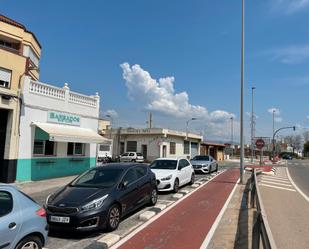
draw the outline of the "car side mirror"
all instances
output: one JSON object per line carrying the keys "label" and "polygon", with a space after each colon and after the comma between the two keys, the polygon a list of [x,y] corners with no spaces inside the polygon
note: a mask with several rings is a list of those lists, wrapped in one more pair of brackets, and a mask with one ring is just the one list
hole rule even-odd
{"label": "car side mirror", "polygon": [[183,168],[179,166],[178,169],[179,171]]}
{"label": "car side mirror", "polygon": [[128,183],[128,181],[123,181],[125,182],[121,182],[119,185],[120,190],[121,189],[125,189],[127,187]]}

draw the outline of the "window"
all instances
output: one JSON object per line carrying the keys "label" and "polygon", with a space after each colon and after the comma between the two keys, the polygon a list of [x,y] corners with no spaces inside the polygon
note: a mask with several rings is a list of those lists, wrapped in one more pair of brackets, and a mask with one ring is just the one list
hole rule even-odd
{"label": "window", "polygon": [[190,147],[189,149],[190,145],[190,142],[188,141],[184,141],[184,154],[190,154]]}
{"label": "window", "polygon": [[11,77],[11,73],[13,73],[9,70],[2,68],[0,68],[0,87],[10,88],[8,87],[10,87]]}
{"label": "window", "polygon": [[110,145],[103,145],[101,144],[99,148],[100,151],[110,151]]}
{"label": "window", "polygon": [[179,162],[178,170],[179,169],[181,169],[188,166],[189,164],[189,162],[185,159],[181,159]]}
{"label": "window", "polygon": [[170,142],[170,154],[174,154],[172,155],[176,154],[176,143],[174,142]]}
{"label": "window", "polygon": [[128,185],[132,183],[136,180],[137,180],[137,175],[136,177],[135,170],[133,169],[129,169],[129,170],[126,174],[123,179],[123,182],[127,184]]}
{"label": "window", "polygon": [[30,58],[31,61],[34,65],[38,67],[39,65],[39,59],[38,57],[34,52],[30,46],[24,45],[23,54],[26,57]]}
{"label": "window", "polygon": [[67,151],[67,155],[84,155],[84,144],[80,143],[68,143]]}
{"label": "window", "polygon": [[138,178],[140,178],[146,175],[147,173],[147,168],[142,166],[139,166],[135,168],[136,173]]}
{"label": "window", "polygon": [[136,152],[137,150],[137,141],[127,141],[127,151],[130,152]]}
{"label": "window", "polygon": [[55,143],[52,141],[47,141],[49,140],[44,141],[40,140],[35,140],[34,143],[33,151],[33,155],[50,156],[54,156],[55,154]]}
{"label": "window", "polygon": [[13,207],[13,200],[12,195],[8,192],[4,191],[0,191],[0,217],[4,216],[8,214],[12,211]]}

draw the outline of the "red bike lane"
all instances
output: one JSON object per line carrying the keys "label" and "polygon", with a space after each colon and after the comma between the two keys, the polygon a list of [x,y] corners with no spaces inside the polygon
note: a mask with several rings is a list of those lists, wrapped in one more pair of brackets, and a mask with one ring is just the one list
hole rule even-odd
{"label": "red bike lane", "polygon": [[122,244],[119,248],[123,249],[199,249],[212,226],[235,185],[239,177],[239,169],[229,169],[199,189],[165,213],[131,238]]}

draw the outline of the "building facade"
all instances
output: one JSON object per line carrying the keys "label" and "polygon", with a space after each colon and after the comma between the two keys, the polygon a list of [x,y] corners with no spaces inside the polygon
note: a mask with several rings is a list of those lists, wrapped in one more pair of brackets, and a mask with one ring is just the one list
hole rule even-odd
{"label": "building facade", "polygon": [[17,161],[17,181],[39,180],[44,179],[64,176],[78,174],[96,165],[97,144],[105,141],[103,137],[98,134],[98,124],[100,100],[99,95],[89,96],[70,91],[68,84],[61,88],[31,80],[31,77],[26,77],[24,82],[22,100],[20,131],[19,157]]}
{"label": "building facade", "polygon": [[4,16],[0,15],[0,182],[14,182],[16,177],[16,169],[18,153],[19,137],[19,118],[21,103],[21,89],[22,91],[24,77],[28,76],[35,80],[39,80],[39,62],[41,54],[41,46],[33,33],[26,29],[26,27],[15,21]]}
{"label": "building facade", "polygon": [[202,136],[190,133],[188,135],[184,132],[158,128],[136,129],[131,128],[125,129],[119,129],[106,130],[106,135],[108,138],[110,134],[113,140],[113,156],[115,157],[126,152],[138,152],[142,153],[146,161],[152,161],[157,158],[162,157],[182,157],[191,158],[200,153],[200,143],[202,140]]}
{"label": "building facade", "polygon": [[223,161],[225,158],[225,150],[224,150],[226,146],[225,144],[214,143],[210,142],[202,142],[201,145],[201,155],[208,155],[212,156],[215,160],[219,161]]}

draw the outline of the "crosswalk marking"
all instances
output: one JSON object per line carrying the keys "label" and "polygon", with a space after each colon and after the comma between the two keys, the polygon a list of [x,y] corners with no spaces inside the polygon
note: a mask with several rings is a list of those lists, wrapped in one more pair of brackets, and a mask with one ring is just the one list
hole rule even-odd
{"label": "crosswalk marking", "polygon": [[291,182],[287,179],[288,180],[280,180],[274,179],[264,178],[263,176],[262,180],[264,180],[276,182],[286,183],[290,183]]}
{"label": "crosswalk marking", "polygon": [[293,192],[296,192],[296,190],[282,187],[276,186],[265,184],[263,184],[263,183],[259,185],[273,188],[285,190]]}

